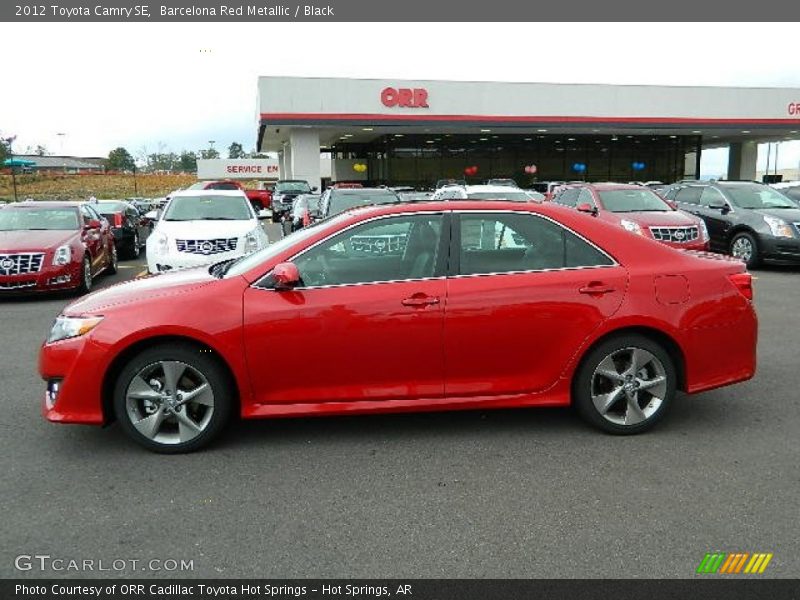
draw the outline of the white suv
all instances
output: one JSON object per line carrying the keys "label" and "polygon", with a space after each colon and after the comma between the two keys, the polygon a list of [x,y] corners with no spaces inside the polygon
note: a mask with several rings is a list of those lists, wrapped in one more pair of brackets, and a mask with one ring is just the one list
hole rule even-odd
{"label": "white suv", "polygon": [[259,222],[259,218],[244,193],[238,190],[185,190],[173,193],[164,207],[153,231],[147,240],[146,249],[148,272],[155,273],[210,264],[259,250],[268,244],[268,239]]}
{"label": "white suv", "polygon": [[441,200],[465,200],[469,199],[482,200],[503,200],[525,202],[542,201],[524,190],[506,185],[469,185],[465,186],[457,185],[449,185],[435,190],[432,200],[436,201]]}

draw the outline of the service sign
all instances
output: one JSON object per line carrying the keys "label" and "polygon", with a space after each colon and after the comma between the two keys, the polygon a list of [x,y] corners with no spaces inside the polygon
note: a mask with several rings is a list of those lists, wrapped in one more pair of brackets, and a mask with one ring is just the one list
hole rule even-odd
{"label": "service sign", "polygon": [[222,179],[258,179],[263,180],[280,178],[279,164],[277,159],[197,159],[197,176],[199,180]]}

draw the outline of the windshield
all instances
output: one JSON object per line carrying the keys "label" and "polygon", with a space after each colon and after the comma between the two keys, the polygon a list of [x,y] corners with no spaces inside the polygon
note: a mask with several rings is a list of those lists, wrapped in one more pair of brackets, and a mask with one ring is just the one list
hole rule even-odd
{"label": "windshield", "polygon": [[753,184],[749,185],[724,186],[724,190],[730,198],[735,207],[747,209],[791,208],[798,208],[798,205],[782,194],[766,186]]}
{"label": "windshield", "polygon": [[336,215],[354,207],[377,204],[385,204],[400,201],[399,197],[395,194],[391,193],[345,193],[333,193],[330,200],[329,216]]}
{"label": "windshield", "polygon": [[0,211],[0,231],[35,230],[77,230],[79,226],[77,209],[68,208],[35,208],[25,209],[7,208]]}
{"label": "windshield", "polygon": [[286,192],[297,192],[306,193],[311,191],[309,184],[305,181],[286,181],[277,183],[274,191],[279,193]]}
{"label": "windshield", "polygon": [[527,202],[531,201],[531,196],[522,191],[500,191],[496,192],[484,192],[468,193],[467,198],[477,200],[502,200]]}
{"label": "windshield", "polygon": [[674,210],[669,205],[656,194],[648,189],[643,188],[639,189],[607,190],[598,192],[601,201],[606,210],[613,212],[637,212],[641,211],[660,212],[666,212]]}
{"label": "windshield", "polygon": [[205,189],[206,183],[204,182],[198,182],[194,184],[185,189],[192,190],[200,190]]}
{"label": "windshield", "polygon": [[218,196],[205,195],[201,196],[176,196],[170,202],[164,215],[164,221],[217,220],[248,220],[253,218],[246,198],[239,196]]}

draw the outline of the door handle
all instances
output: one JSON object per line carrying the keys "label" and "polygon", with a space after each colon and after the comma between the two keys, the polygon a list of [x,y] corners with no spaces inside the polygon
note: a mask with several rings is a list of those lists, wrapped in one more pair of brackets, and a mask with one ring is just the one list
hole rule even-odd
{"label": "door handle", "polygon": [[415,307],[423,307],[429,305],[435,305],[439,303],[439,297],[433,297],[422,294],[416,294],[408,298],[406,298],[401,301],[402,305],[406,306]]}
{"label": "door handle", "polygon": [[616,289],[601,282],[592,282],[587,285],[578,289],[579,293],[591,295],[601,295],[614,292]]}

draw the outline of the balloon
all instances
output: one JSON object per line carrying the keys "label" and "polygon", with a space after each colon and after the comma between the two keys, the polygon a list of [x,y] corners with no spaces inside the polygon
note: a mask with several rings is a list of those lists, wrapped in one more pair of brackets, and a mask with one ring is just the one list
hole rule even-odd
{"label": "balloon", "polygon": [[528,172],[531,174],[535,174],[537,171],[538,170],[536,165],[533,164],[529,166],[530,171]]}
{"label": "balloon", "polygon": [[530,174],[531,172],[531,167],[526,165],[524,168],[524,172],[527,174]]}

